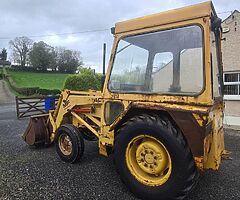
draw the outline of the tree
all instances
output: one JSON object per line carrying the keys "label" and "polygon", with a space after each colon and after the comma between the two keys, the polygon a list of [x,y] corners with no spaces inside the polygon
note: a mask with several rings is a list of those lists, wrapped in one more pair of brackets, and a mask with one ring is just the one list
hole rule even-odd
{"label": "tree", "polygon": [[63,48],[59,47],[61,48],[57,48],[57,63],[58,69],[60,72],[75,73],[79,66],[80,66],[84,63],[82,63],[82,59],[79,51],[74,51]]}
{"label": "tree", "polygon": [[6,61],[7,59],[7,50],[4,48],[3,48],[0,54],[0,60]]}
{"label": "tree", "polygon": [[50,46],[42,41],[36,43],[34,43],[32,48],[29,53],[29,58],[32,65],[32,66],[38,70],[42,71],[46,71],[49,68],[55,69],[56,67],[56,57],[55,53],[54,48]]}
{"label": "tree", "polygon": [[28,59],[28,54],[32,45],[33,41],[27,37],[23,36],[24,37],[17,37],[13,40],[10,41],[9,44],[13,51],[13,53],[14,61],[17,62],[23,67],[26,65],[27,57]]}

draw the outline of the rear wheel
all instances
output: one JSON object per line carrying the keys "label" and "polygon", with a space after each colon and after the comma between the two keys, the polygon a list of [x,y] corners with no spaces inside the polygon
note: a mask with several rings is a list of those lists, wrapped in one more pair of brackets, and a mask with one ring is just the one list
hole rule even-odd
{"label": "rear wheel", "polygon": [[116,166],[122,180],[134,194],[143,199],[183,199],[194,185],[197,173],[194,161],[193,160],[192,155],[180,131],[172,125],[172,123],[166,118],[159,117],[158,115],[153,115],[144,114],[132,118],[121,127],[115,139],[114,154]]}
{"label": "rear wheel", "polygon": [[56,150],[58,154],[61,159],[62,160],[69,163],[73,163],[78,162],[81,158],[83,154],[84,150],[84,141],[80,131],[77,128],[70,124],[63,124],[59,129],[56,138]]}

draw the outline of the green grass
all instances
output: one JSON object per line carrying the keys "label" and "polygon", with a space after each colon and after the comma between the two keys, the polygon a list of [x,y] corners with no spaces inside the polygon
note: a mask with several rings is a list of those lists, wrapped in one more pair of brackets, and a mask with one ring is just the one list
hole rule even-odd
{"label": "green grass", "polygon": [[8,72],[11,76],[13,80],[14,80],[18,87],[39,87],[45,89],[63,89],[64,84],[65,80],[69,74],[51,73],[43,73],[25,72],[9,71]]}

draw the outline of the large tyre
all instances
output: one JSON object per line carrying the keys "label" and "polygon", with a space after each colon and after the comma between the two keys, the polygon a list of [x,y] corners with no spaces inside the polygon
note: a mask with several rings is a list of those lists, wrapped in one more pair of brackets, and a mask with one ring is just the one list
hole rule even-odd
{"label": "large tyre", "polygon": [[84,150],[84,142],[83,138],[81,134],[77,128],[70,124],[63,124],[58,130],[55,143],[56,143],[56,149],[57,153],[61,159],[62,160],[65,162],[72,163],[78,162],[81,158],[83,154]]}
{"label": "large tyre", "polygon": [[180,199],[184,199],[195,183],[197,175],[196,167],[191,152],[179,129],[173,126],[167,117],[161,117],[156,115],[143,114],[132,118],[122,125],[117,134],[114,147],[114,154],[117,171],[120,175],[121,179],[131,191],[138,197],[142,199],[161,200]]}

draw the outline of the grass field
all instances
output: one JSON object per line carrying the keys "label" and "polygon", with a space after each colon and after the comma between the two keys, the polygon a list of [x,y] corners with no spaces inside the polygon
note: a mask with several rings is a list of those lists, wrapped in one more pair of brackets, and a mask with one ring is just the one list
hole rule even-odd
{"label": "grass field", "polygon": [[19,87],[39,87],[45,89],[63,89],[64,84],[65,80],[68,75],[69,74],[50,73],[42,73],[26,72],[8,71],[12,78]]}

